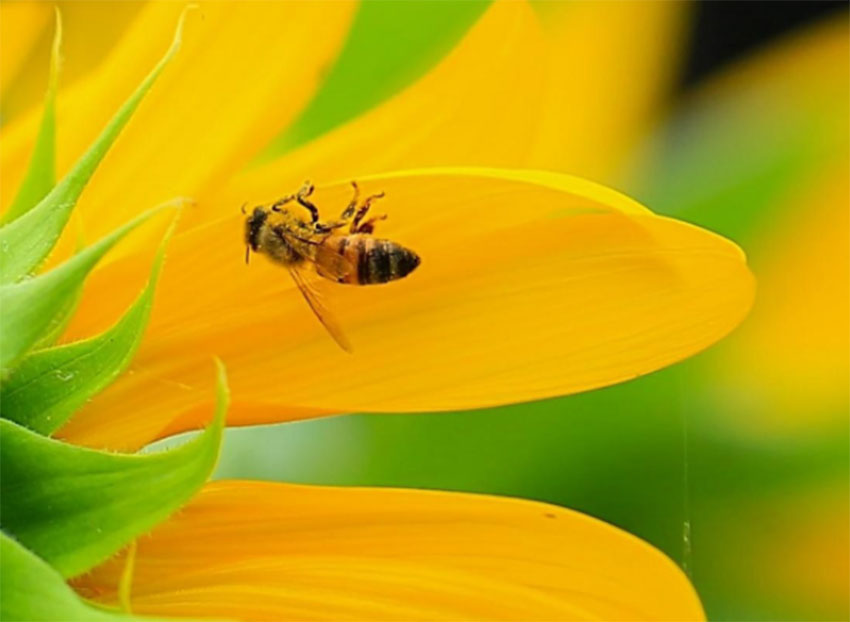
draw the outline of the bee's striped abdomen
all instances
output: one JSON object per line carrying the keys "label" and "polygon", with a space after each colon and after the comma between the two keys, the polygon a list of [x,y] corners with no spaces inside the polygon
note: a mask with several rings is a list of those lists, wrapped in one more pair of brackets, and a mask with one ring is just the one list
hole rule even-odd
{"label": "bee's striped abdomen", "polygon": [[345,236],[332,236],[326,239],[318,251],[316,261],[320,275],[340,283],[360,285],[380,284],[405,277],[419,265],[420,259],[416,253],[390,240],[377,239],[367,234],[354,234]]}
{"label": "bee's striped abdomen", "polygon": [[379,239],[364,235],[347,236],[347,242],[343,251],[356,268],[356,274],[348,282],[362,285],[379,284],[402,278],[414,270],[420,263],[419,257],[413,252],[392,241]]}

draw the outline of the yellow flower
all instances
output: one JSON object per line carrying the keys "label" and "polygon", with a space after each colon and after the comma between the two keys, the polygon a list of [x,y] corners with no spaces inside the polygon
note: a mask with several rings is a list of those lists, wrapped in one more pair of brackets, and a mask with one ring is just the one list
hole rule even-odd
{"label": "yellow flower", "polygon": [[[171,244],[146,337],[130,371],[76,415],[59,436],[73,443],[128,450],[203,423],[212,391],[209,359],[216,354],[227,363],[233,397],[228,424],[241,425],[350,412],[455,410],[546,398],[618,383],[686,358],[719,340],[739,323],[751,305],[754,285],[742,252],[728,240],[682,222],[660,217],[616,192],[578,178],[528,168],[590,172],[610,167],[636,137],[664,80],[642,80],[666,47],[652,35],[676,29],[680,16],[665,3],[605,5],[605,27],[581,7],[571,14],[557,6],[540,15],[527,3],[495,2],[451,53],[421,80],[372,110],[271,162],[250,167],[255,157],[307,105],[342,46],[357,6],[349,3],[207,3],[187,25],[184,48],[160,78],[86,189],[77,211],[89,237],[96,238],[146,208],[178,195],[194,198]],[[700,603],[683,574],[665,556],[627,534],[576,513],[535,503],[442,493],[312,488],[243,482],[211,483],[187,508],[138,542],[132,600],[134,611],[161,615],[230,616],[248,619],[312,618],[387,619],[700,619]],[[243,265],[241,204],[269,202],[295,189],[307,177],[320,182],[315,199],[325,215],[343,209],[353,178],[368,192],[384,191],[388,219],[379,232],[416,250],[424,261],[413,277],[383,288],[337,288],[333,300],[356,352],[351,357],[330,340],[280,269],[261,261]],[[181,6],[152,2],[142,7],[104,60],[59,96],[59,171],[66,170],[165,46]],[[67,339],[91,334],[114,322],[146,279],[156,231],[149,231],[118,251],[92,276]],[[615,76],[565,69],[582,42],[604,54],[621,30],[631,30],[635,11],[646,12],[648,44],[627,55],[632,68],[616,83],[624,102],[616,111],[598,103],[610,102]],[[12,118],[2,140],[3,206],[22,174],[36,127],[37,111]],[[104,602],[116,602],[120,559],[75,581],[79,591]]]}

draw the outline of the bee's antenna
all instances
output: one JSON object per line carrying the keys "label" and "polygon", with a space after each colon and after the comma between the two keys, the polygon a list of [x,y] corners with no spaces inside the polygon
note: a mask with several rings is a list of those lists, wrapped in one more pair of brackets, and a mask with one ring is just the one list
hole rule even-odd
{"label": "bee's antenna", "polygon": [[246,213],[246,207],[247,203],[248,202],[244,203],[243,204],[241,207],[241,212],[244,216]]}
{"label": "bee's antenna", "polygon": [[251,249],[250,245],[246,245],[245,262],[247,266],[249,263],[250,253]]}

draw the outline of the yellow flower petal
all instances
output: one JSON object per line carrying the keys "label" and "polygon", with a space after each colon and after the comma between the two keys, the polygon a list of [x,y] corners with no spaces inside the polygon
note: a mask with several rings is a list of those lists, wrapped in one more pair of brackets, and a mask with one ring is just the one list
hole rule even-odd
{"label": "yellow flower petal", "polygon": [[[324,67],[336,56],[345,36],[355,4],[351,2],[209,2],[188,18],[182,49],[146,99],[88,187],[79,206],[86,218],[88,236],[95,238],[144,209],[179,195],[190,196],[247,160],[299,111],[315,90]],[[157,2],[147,5],[102,68],[60,97],[58,116],[60,120],[59,171],[63,171],[86,147],[118,105],[147,72],[166,45],[183,5]],[[27,119],[11,129],[3,151],[4,179],[15,180],[21,154],[29,149]]]}
{"label": "yellow flower petal", "polygon": [[[66,79],[63,62],[62,85],[57,103],[58,113],[58,172],[63,175],[73,162],[88,146],[114,112],[139,83],[167,48],[182,7],[177,3],[149,3],[117,46],[99,68],[68,88],[64,88]],[[7,206],[27,163],[40,117],[40,106],[35,106],[25,115],[17,119],[5,130],[1,141],[0,170],[6,182],[0,190],[3,208]],[[46,83],[47,66],[46,59],[41,67],[32,67],[33,73],[42,72]],[[71,36],[65,19],[65,39]],[[63,49],[63,57],[67,56],[67,50]]]}
{"label": "yellow flower petal", "polygon": [[[134,613],[164,616],[192,615],[247,620],[623,620],[700,620],[704,617],[697,597],[681,570],[661,553],[631,535],[579,513],[540,503],[463,494],[381,489],[303,487],[269,483],[230,481],[210,484],[184,510],[138,542],[131,601]],[[117,558],[74,582],[80,593],[114,605],[124,559]]]}
{"label": "yellow flower petal", "polygon": [[[51,37],[43,16],[39,16],[38,31],[34,31],[31,19],[18,14],[17,6],[25,6],[27,11],[50,16],[54,4],[59,9],[66,32],[62,44],[62,84],[66,87],[89,74],[106,58],[144,6],[144,2],[129,0],[111,4],[106,11],[102,0],[65,0],[57,2],[3,2],[0,9],[3,13],[1,46],[5,52],[7,40],[20,47],[21,39],[32,39],[27,55],[19,59],[17,50],[13,57],[17,70],[12,72],[1,71],[3,123],[7,123],[23,114],[34,114],[30,109],[40,107],[47,84],[46,68],[49,64]],[[0,62],[4,68],[9,60],[4,53]],[[12,9],[8,15],[4,11],[10,5]]]}
{"label": "yellow flower petal", "polygon": [[451,53],[430,72],[411,87],[371,111],[270,163],[247,172],[236,184],[241,188],[249,188],[259,196],[279,194],[286,188],[299,185],[303,179],[330,180],[348,176],[427,166],[464,165],[518,166],[523,164],[535,136],[547,71],[545,36],[536,13],[527,2],[495,2]]}
{"label": "yellow flower petal", "polygon": [[551,169],[577,174],[593,179],[611,181],[620,170],[638,140],[651,128],[666,107],[665,99],[684,57],[680,50],[684,44],[690,6],[680,2],[635,2],[631,0],[608,0],[604,2],[539,3],[548,46],[547,57],[549,70],[537,134],[526,165],[534,168]]}
{"label": "yellow flower petal", "polygon": [[240,188],[250,188],[259,196],[278,194],[306,178],[324,180],[411,168],[454,165],[529,167],[564,171],[589,177],[608,176],[652,117],[674,67],[668,60],[682,22],[683,4],[666,2],[648,3],[623,2],[571,3],[558,11],[549,6],[542,17],[526,2],[495,2],[455,49],[422,80],[375,109],[267,165],[248,172],[237,183]]}
{"label": "yellow flower petal", "polygon": [[[0,6],[0,93],[2,100],[3,122],[7,121],[8,110],[9,86],[19,77],[20,73],[33,49],[47,30],[52,16],[51,6],[47,3],[37,2],[3,2]],[[46,84],[46,76],[42,84]]]}
{"label": "yellow flower petal", "polygon": [[[364,192],[386,191],[387,197],[374,208],[391,216],[377,232],[417,251],[423,264],[408,278],[380,287],[353,287],[328,283],[328,305],[335,310],[356,351],[352,357],[340,349],[315,319],[283,269],[257,256],[249,267],[244,264],[243,223],[237,205],[260,197],[218,197],[230,204],[232,215],[176,237],[170,248],[148,331],[130,372],[78,413],[61,435],[76,442],[96,446],[135,447],[176,428],[169,424],[176,414],[191,410],[176,429],[199,426],[202,405],[211,393],[202,362],[217,354],[228,364],[234,400],[229,416],[230,425],[317,415],[325,412],[457,410],[544,398],[582,391],[634,378],[694,354],[727,334],[747,314],[754,287],[741,250],[727,240],[684,223],[658,217],[618,193],[576,178],[543,173],[461,169],[412,172],[361,180]],[[145,259],[129,257],[94,274],[71,330],[74,335],[91,334],[118,316],[144,279]],[[347,204],[351,187],[341,184],[317,190],[316,202],[328,216]]]}

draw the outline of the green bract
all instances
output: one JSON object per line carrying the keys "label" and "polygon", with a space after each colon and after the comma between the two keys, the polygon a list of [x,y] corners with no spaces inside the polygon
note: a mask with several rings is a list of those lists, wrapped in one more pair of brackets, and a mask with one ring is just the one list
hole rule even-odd
{"label": "green bract", "polygon": [[149,618],[140,618],[110,613],[85,604],[63,580],[61,576],[46,563],[5,534],[0,533],[0,556],[3,572],[0,584],[0,620],[24,620],[32,622],[63,620],[65,622],[109,622],[139,620],[153,620]]}
{"label": "green bract", "polygon": [[94,266],[119,240],[153,214],[151,210],[110,234],[49,272],[11,284],[0,285],[0,306],[3,310],[3,329],[0,333],[0,371],[5,379],[9,374],[12,365],[50,330],[55,316],[72,303],[83,281]]}
{"label": "green bract", "polygon": [[43,434],[50,434],[59,428],[78,407],[106,386],[126,369],[141,340],[152,307],[154,290],[164,257],[167,235],[160,248],[147,286],[122,319],[111,328],[97,337],[64,346],[41,350],[24,359],[8,380],[4,382],[2,412],[4,417]]}
{"label": "green bract", "polygon": [[228,398],[224,368],[219,364],[218,395],[215,419],[203,434],[173,450],[143,455],[126,455],[95,451],[52,440],[5,420],[0,421],[0,466],[3,476],[0,486],[0,519],[3,529],[66,576],[74,576],[89,569],[165,518],[186,502],[211,474],[217,457]]}
{"label": "green bract", "polygon": [[[183,19],[181,17],[172,45],[159,63],[118,111],[95,141],[60,182],[34,207],[0,229],[0,284],[12,283],[21,279],[37,268],[53,247],[62,231],[80,195],[103,158],[159,75],[177,51],[180,45]],[[30,169],[43,168],[46,164],[35,156],[30,164]],[[41,124],[53,121],[47,114]]]}
{"label": "green bract", "polygon": [[57,8],[56,13],[56,29],[51,54],[49,81],[42,119],[30,164],[25,177],[11,206],[0,221],[4,223],[11,221],[28,211],[46,196],[55,184],[55,106],[60,60],[60,51],[62,31],[61,17]]}
{"label": "green bract", "polygon": [[[188,501],[208,478],[217,459],[228,400],[224,367],[218,362],[217,404],[213,422],[202,435],[170,451],[135,455],[118,454],[74,446],[45,436],[57,430],[86,402],[126,369],[140,342],[151,311],[155,287],[174,222],[159,249],[147,285],[122,318],[102,334],[75,343],[50,347],[66,326],[77,305],[85,278],[99,261],[119,241],[165,206],[154,208],[83,249],[53,269],[31,277],[56,244],[81,193],[108,150],[181,43],[182,16],[169,51],[107,125],[99,137],[59,183],[55,185],[55,107],[62,22],[57,15],[49,84],[39,133],[27,173],[0,230],[0,309],[0,369],[2,373],[0,419],[0,554],[0,617],[4,620],[101,620],[136,619],[88,606],[62,579],[79,574],[112,556]],[[129,567],[122,593],[129,594],[133,568]]]}

